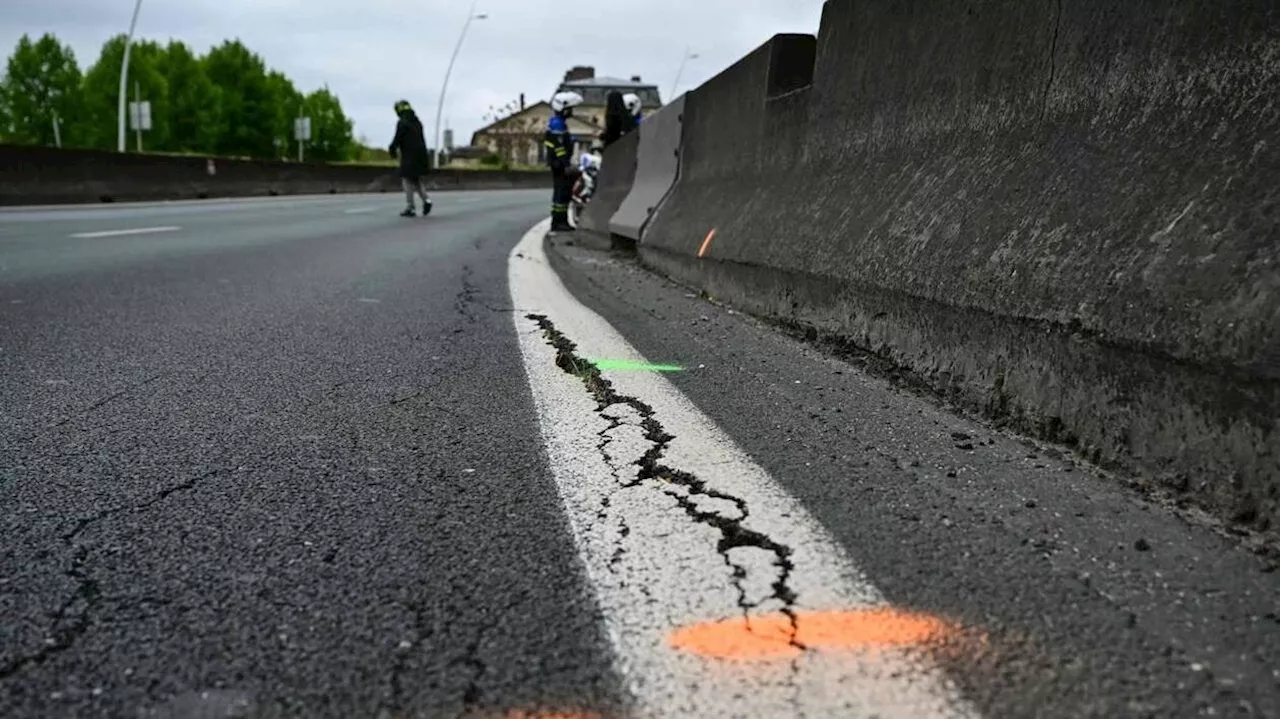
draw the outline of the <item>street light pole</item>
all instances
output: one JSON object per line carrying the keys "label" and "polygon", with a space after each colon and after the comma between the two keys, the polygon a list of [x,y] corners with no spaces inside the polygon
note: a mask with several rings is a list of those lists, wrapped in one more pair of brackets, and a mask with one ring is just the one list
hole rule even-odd
{"label": "street light pole", "polygon": [[688,60],[699,58],[698,54],[692,53],[690,48],[686,48],[685,52],[677,72],[668,100],[668,103],[675,98],[675,94]]}
{"label": "street light pole", "polygon": [[128,35],[126,39],[123,55],[120,80],[118,114],[118,152],[122,153],[126,151],[126,118],[128,73],[132,41],[141,6],[142,0],[136,0]]}
{"label": "street light pole", "polygon": [[469,10],[467,19],[463,27],[446,70],[440,93],[435,121],[434,166],[439,169],[441,154],[441,121],[448,84],[453,68],[472,21],[476,19],[486,19],[487,15],[483,14],[477,15],[475,12],[478,0],[473,0]]}

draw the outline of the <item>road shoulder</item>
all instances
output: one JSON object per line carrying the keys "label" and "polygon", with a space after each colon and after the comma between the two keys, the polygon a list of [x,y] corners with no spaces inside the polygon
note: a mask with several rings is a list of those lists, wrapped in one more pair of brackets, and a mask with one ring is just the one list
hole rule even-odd
{"label": "road shoulder", "polygon": [[1280,576],[1273,562],[1138,496],[1109,477],[1061,453],[948,412],[937,403],[899,390],[847,362],[831,357],[638,267],[623,256],[585,247],[582,238],[554,238],[548,255],[571,293],[620,331],[650,361],[685,366],[668,377],[680,390],[806,506],[894,603],[950,616],[988,632],[993,642],[985,656],[958,658],[950,668],[964,691],[987,713],[1004,716],[1034,709],[1039,716],[1182,714],[1194,708],[1238,711],[1244,706],[1262,715],[1280,712],[1280,680],[1269,658],[1280,655],[1280,627],[1273,598],[1280,595]]}

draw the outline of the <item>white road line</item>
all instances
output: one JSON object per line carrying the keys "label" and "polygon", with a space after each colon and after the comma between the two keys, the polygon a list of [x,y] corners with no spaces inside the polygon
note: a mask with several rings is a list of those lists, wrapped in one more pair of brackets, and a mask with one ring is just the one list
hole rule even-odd
{"label": "white road line", "polygon": [[88,232],[74,233],[69,236],[73,238],[94,238],[149,234],[180,231],[183,228],[176,226],[162,226],[160,227],[154,227]]}
{"label": "white road line", "polygon": [[345,210],[345,214],[362,214],[371,213],[379,209],[375,207],[364,207],[362,208],[353,208]]}
{"label": "white road line", "polygon": [[[919,646],[853,638],[846,623],[834,633],[840,648],[816,648],[832,637],[794,629],[815,627],[815,616],[862,617],[895,616],[880,593],[858,572],[843,550],[803,507],[658,372],[603,372],[612,388],[592,396],[582,378],[557,365],[557,350],[549,344],[547,329],[577,344],[571,356],[646,362],[607,322],[574,299],[547,263],[542,244],[549,220],[528,231],[509,257],[509,277],[516,329],[552,472],[590,582],[601,608],[619,668],[640,716],[758,717],[797,716],[965,717],[978,715]],[[764,660],[751,640],[739,651],[731,634],[717,645],[734,659],[708,657],[672,643],[682,628],[745,617],[752,623],[748,640],[769,631],[769,617],[797,617],[772,644],[784,657]],[[892,640],[896,627],[874,627]],[[787,643],[793,639],[809,645],[801,651]],[[661,448],[657,463],[643,460]],[[694,358],[651,358],[691,362]]]}

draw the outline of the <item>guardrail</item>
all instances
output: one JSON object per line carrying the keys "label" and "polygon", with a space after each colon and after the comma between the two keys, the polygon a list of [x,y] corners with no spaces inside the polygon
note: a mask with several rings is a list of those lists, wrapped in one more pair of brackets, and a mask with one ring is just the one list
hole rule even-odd
{"label": "guardrail", "polygon": [[[221,197],[378,192],[397,192],[401,189],[395,167],[210,158],[206,157],[112,153],[103,151],[0,145],[0,205],[27,205],[195,199]],[[547,172],[442,169],[430,172],[425,178],[431,189],[444,190],[532,188],[550,188],[550,178]]]}

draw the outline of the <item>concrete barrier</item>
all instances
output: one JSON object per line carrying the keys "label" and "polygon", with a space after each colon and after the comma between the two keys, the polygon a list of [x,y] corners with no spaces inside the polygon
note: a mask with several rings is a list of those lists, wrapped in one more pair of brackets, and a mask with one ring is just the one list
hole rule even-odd
{"label": "concrete barrier", "polygon": [[[399,191],[399,180],[393,167],[243,160],[180,156],[121,154],[98,151],[0,145],[0,205],[20,205],[194,199],[200,198]],[[449,170],[431,172],[426,178],[429,188],[442,190],[461,189],[550,188],[549,173]]]}
{"label": "concrete barrier", "polygon": [[[1078,450],[1096,463],[1127,470],[1225,518],[1267,531],[1280,528],[1280,196],[1280,16],[1271,0],[1167,0],[1026,2],[925,0],[909,4],[827,1],[806,87],[804,38],[780,35],[687,97],[680,178],[639,245],[644,262],[741,306],[869,353],[888,366],[905,369],[951,401]],[[696,255],[712,228],[717,231],[705,258]]]}
{"label": "concrete barrier", "polygon": [[598,186],[595,195],[587,206],[580,221],[580,228],[608,236],[610,220],[629,194],[637,172],[637,152],[641,133],[632,131],[610,145],[605,151],[602,162]]}
{"label": "concrete barrier", "polygon": [[685,99],[683,95],[644,120],[639,130],[639,141],[635,178],[629,193],[609,222],[610,234],[635,242],[640,240],[644,228],[660,205],[677,179]]}

